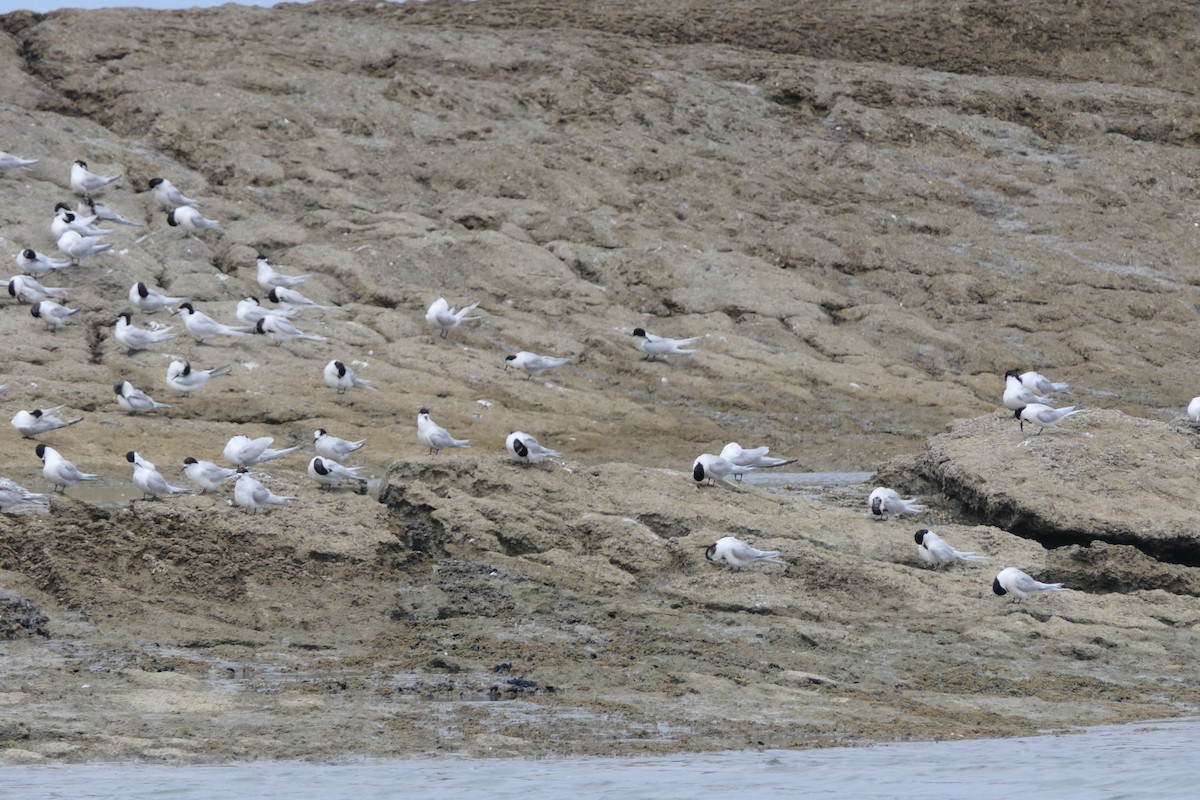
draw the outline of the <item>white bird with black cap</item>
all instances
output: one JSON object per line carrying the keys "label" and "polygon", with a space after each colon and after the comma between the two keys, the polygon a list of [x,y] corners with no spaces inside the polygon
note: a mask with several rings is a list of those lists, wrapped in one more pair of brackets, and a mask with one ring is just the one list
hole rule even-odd
{"label": "white bird with black cap", "polygon": [[341,360],[335,359],[329,362],[324,369],[323,374],[324,380],[327,385],[337,390],[340,395],[352,388],[361,388],[373,391],[379,391],[367,381],[356,376],[352,369]]}
{"label": "white bird with black cap", "polygon": [[531,435],[520,431],[513,431],[506,439],[506,448],[515,459],[524,463],[536,463],[544,460],[557,458],[561,456],[559,452],[545,447],[539,443],[537,439]]}
{"label": "white bird with black cap", "polygon": [[1039,592],[1062,591],[1066,588],[1063,583],[1044,583],[1036,580],[1026,573],[1014,567],[1007,567],[999,572],[994,578],[992,586],[994,593],[999,596],[1011,596],[1014,603],[1018,603]]}
{"label": "white bird with black cap", "polygon": [[56,491],[60,491],[65,493],[65,489],[70,487],[81,481],[99,481],[99,475],[82,472],[71,462],[62,457],[56,450],[40,442],[35,448],[35,453],[43,462],[43,476],[45,480],[53,485]]}
{"label": "white bird with black cap", "polygon": [[417,418],[417,435],[420,443],[429,448],[429,453],[435,455],[442,450],[450,448],[465,448],[470,446],[470,440],[459,440],[450,435],[446,429],[434,422],[431,418],[429,408],[420,408]]}
{"label": "white bird with black cap", "polygon": [[903,498],[893,489],[886,487],[878,487],[869,494],[868,504],[874,518],[881,520],[887,520],[890,515],[913,515],[923,512],[925,508],[914,498]]}
{"label": "white bird with black cap", "polygon": [[313,457],[308,464],[308,473],[319,485],[323,489],[336,487],[348,482],[354,482],[357,493],[366,494],[368,485],[367,480],[357,473],[362,467],[347,467],[340,464],[335,460],[317,455]]}
{"label": "white bird with black cap", "polygon": [[117,174],[108,176],[100,175],[89,170],[86,162],[82,160],[75,160],[72,165],[70,176],[70,187],[75,194],[81,196],[96,195],[121,178],[121,174]]}
{"label": "white bird with black cap", "polygon": [[129,354],[144,350],[167,341],[175,339],[176,335],[170,332],[172,328],[167,326],[151,329],[140,328],[132,324],[130,313],[122,312],[117,318],[114,324],[114,338],[128,349]]}
{"label": "white bird with black cap", "polygon": [[128,293],[128,300],[140,310],[146,313],[154,313],[166,307],[175,306],[188,301],[189,297],[179,296],[168,296],[159,291],[152,288],[144,282],[140,281],[132,285]]}
{"label": "white bird with black cap", "polygon": [[705,555],[706,559],[712,562],[719,562],[723,561],[736,570],[762,562],[784,564],[788,563],[780,558],[780,551],[765,551],[755,548],[733,536],[724,536],[707,547]]}
{"label": "white bird with black cap", "polygon": [[350,455],[359,450],[365,445],[366,440],[350,441],[331,435],[323,428],[319,428],[314,431],[314,448],[317,453],[325,458],[340,462]]}
{"label": "white bird with black cap", "polygon": [[131,382],[127,380],[121,380],[114,384],[114,391],[118,405],[129,414],[134,415],[156,410],[169,409],[171,405],[156,401],[146,393],[138,388]]}
{"label": "white bird with black cap", "polygon": [[133,466],[132,482],[137,486],[150,498],[156,499],[165,494],[185,494],[189,491],[185,488],[170,485],[157,469],[154,464],[141,458],[136,451],[128,451],[125,457]]}
{"label": "white bird with black cap", "polygon": [[201,389],[211,378],[229,374],[231,367],[227,365],[221,367],[205,370],[193,368],[188,360],[176,359],[167,368],[166,385],[170,388],[185,395],[193,393]]}
{"label": "white bird with black cap", "polygon": [[935,532],[927,529],[920,529],[914,535],[914,539],[917,545],[919,558],[937,570],[941,566],[960,562],[987,561],[987,557],[982,556],[970,551],[959,551],[951,546]]}

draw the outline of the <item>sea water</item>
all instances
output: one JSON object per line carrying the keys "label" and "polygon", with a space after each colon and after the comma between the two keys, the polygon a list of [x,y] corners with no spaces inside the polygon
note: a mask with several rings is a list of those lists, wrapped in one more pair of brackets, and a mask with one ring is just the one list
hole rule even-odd
{"label": "sea water", "polygon": [[199,766],[140,764],[99,764],[56,766],[13,766],[0,768],[0,797],[37,799],[218,800],[225,798],[277,798],[281,800],[467,798],[537,800],[553,798],[690,799],[701,797],[746,798],[792,797],[867,800],[1001,800],[1037,796],[1051,800],[1164,800],[1200,797],[1200,720],[1190,719],[1102,727],[1015,739],[924,742],[801,751],[774,750],[691,754],[665,757],[505,759],[449,758],[325,763],[295,762],[255,762]]}

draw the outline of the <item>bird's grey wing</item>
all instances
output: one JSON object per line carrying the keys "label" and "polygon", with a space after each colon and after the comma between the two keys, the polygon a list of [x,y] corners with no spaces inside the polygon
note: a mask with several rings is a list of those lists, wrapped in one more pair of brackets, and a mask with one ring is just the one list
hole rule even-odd
{"label": "bird's grey wing", "polygon": [[1061,409],[1041,409],[1035,415],[1036,419],[1043,424],[1052,424],[1064,416]]}
{"label": "bird's grey wing", "polygon": [[730,546],[730,552],[735,558],[743,560],[749,560],[778,557],[780,551],[763,551],[739,541]]}

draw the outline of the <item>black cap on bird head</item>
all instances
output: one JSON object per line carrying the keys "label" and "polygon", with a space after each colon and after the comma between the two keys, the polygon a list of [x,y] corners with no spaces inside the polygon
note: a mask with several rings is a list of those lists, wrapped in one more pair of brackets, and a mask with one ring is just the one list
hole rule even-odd
{"label": "black cap on bird head", "polygon": [[708,561],[714,561],[714,555],[717,547],[717,543],[713,543],[706,548],[705,556]]}
{"label": "black cap on bird head", "polygon": [[60,202],[55,205],[54,210],[56,213],[61,210],[65,210],[70,211],[70,206],[64,202]]}
{"label": "black cap on bird head", "polygon": [[265,332],[265,328],[264,324],[265,320],[265,316],[257,320],[255,324],[255,328],[256,332],[261,334]]}
{"label": "black cap on bird head", "polygon": [[148,182],[148,188],[153,189],[163,183],[163,179],[160,177],[151,178]]}
{"label": "black cap on bird head", "polygon": [[22,257],[28,260],[34,260],[37,258],[37,254],[32,248],[27,248],[22,251]]}
{"label": "black cap on bird head", "polygon": [[185,465],[189,465],[198,463],[194,457],[189,456],[185,458],[183,462]]}
{"label": "black cap on bird head", "polygon": [[127,324],[131,324],[131,316],[129,312],[121,312],[117,317],[114,323],[118,322],[123,319]]}
{"label": "black cap on bird head", "polygon": [[633,337],[646,337],[646,331],[642,328],[638,327],[633,330]]}
{"label": "black cap on bird head", "polygon": [[326,430],[322,428],[319,428],[314,431],[314,439],[317,439],[327,434]]}
{"label": "black cap on bird head", "polygon": [[37,418],[41,418],[44,412],[40,409],[36,409],[31,412],[31,416]]}
{"label": "black cap on bird head", "polygon": [[173,210],[168,213],[167,218],[168,224],[173,227],[179,224],[175,217],[175,210]]}
{"label": "black cap on bird head", "polygon": [[882,503],[882,498],[876,497],[871,500],[871,511],[876,516],[883,516]]}
{"label": "black cap on bird head", "polygon": [[121,395],[123,390],[123,386],[125,385],[126,381],[123,380],[116,382],[113,386],[114,393]]}
{"label": "black cap on bird head", "polygon": [[184,367],[179,374],[182,376],[187,376],[191,374],[192,368],[190,362],[184,361]]}
{"label": "black cap on bird head", "polygon": [[8,293],[12,296],[16,297],[16,290],[14,285],[14,281],[10,280],[7,285]]}
{"label": "black cap on bird head", "polygon": [[1014,418],[1019,420],[1019,426],[1022,433],[1024,420],[1022,416],[1022,412],[1024,411],[1027,406],[1022,406],[1022,407],[1014,411]]}
{"label": "black cap on bird head", "polygon": [[125,456],[126,460],[131,463],[135,463],[137,459],[137,455],[135,451],[128,451]]}
{"label": "black cap on bird head", "polygon": [[41,302],[34,304],[31,308],[31,315],[36,318],[40,318],[41,316],[40,308]]}
{"label": "black cap on bird head", "polygon": [[518,438],[513,439],[513,450],[520,458],[528,458],[529,452],[528,447]]}
{"label": "black cap on bird head", "polygon": [[313,459],[313,467],[316,472],[321,475],[328,475],[329,471],[322,460],[318,457]]}
{"label": "black cap on bird head", "polygon": [[1004,378],[1007,382],[1008,377],[1020,378],[1020,375],[1016,369],[1009,369],[1004,374]]}
{"label": "black cap on bird head", "polygon": [[428,415],[430,412],[428,408],[423,407],[418,411],[419,415]]}
{"label": "black cap on bird head", "polygon": [[268,294],[268,298],[271,302],[275,303],[279,303],[280,301],[278,297],[277,290],[278,287],[272,287]]}
{"label": "black cap on bird head", "polygon": [[46,445],[40,442],[35,448],[35,454],[40,458],[44,460],[45,457]]}
{"label": "black cap on bird head", "polygon": [[145,283],[139,281],[136,285],[136,291],[139,296],[146,299],[149,295],[149,290]]}
{"label": "black cap on bird head", "polygon": [[195,313],[194,306],[189,302],[183,302],[178,306],[177,311],[181,311],[185,309],[190,313]]}
{"label": "black cap on bird head", "polygon": [[1003,596],[1007,594],[1007,590],[1002,586],[997,576],[993,581],[992,588],[994,593],[999,596]]}
{"label": "black cap on bird head", "polygon": [[[506,362],[511,362],[516,360],[517,356],[515,355],[507,355],[506,358]],[[511,365],[507,364],[506,364],[506,370]]]}
{"label": "black cap on bird head", "polygon": [[930,532],[928,529],[921,529],[914,534],[915,542],[919,545],[923,545],[923,540],[925,535]]}
{"label": "black cap on bird head", "polygon": [[344,377],[347,371],[344,363],[339,360],[335,360],[334,363],[335,369],[337,370],[339,377]]}
{"label": "black cap on bird head", "polygon": [[705,471],[702,463],[697,462],[694,466],[693,471],[693,477],[696,482],[702,482],[705,478]]}
{"label": "black cap on bird head", "polygon": [[84,168],[88,166],[86,162],[82,160],[75,160],[73,163]]}

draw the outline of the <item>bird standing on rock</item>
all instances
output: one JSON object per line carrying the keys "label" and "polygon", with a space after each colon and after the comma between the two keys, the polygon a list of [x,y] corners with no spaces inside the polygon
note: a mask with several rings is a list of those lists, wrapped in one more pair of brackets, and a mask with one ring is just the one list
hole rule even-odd
{"label": "bird standing on rock", "polygon": [[465,448],[470,446],[470,440],[459,440],[452,437],[446,429],[432,421],[428,408],[421,408],[418,414],[417,421],[418,430],[417,434],[419,442],[429,448],[429,453],[435,455],[443,449],[454,448]]}
{"label": "bird standing on rock", "polygon": [[1026,599],[1035,593],[1049,591],[1062,591],[1066,587],[1061,583],[1043,583],[1036,580],[1026,573],[1014,567],[1007,567],[999,572],[994,578],[992,587],[995,594],[999,596],[1011,595],[1014,603],[1018,603]]}
{"label": "bird standing on rock", "polygon": [[1039,428],[1038,436],[1047,428],[1056,427],[1064,419],[1080,412],[1074,406],[1055,409],[1047,405],[1034,403],[1020,408],[1014,411],[1014,417],[1020,421],[1020,429],[1023,434],[1023,424],[1028,421]]}

